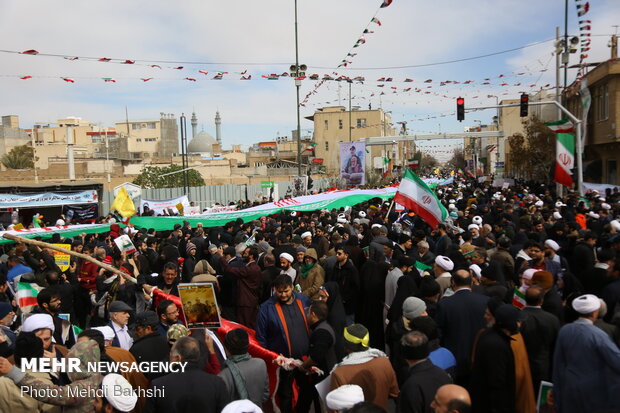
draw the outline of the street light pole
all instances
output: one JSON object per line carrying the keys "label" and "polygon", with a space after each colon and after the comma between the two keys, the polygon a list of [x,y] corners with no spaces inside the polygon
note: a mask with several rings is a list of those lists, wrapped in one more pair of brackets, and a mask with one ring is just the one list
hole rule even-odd
{"label": "street light pole", "polygon": [[298,27],[297,4],[297,0],[295,0],[294,3],[295,20],[294,24],[295,32],[295,60],[296,72],[297,76],[295,77],[296,95],[296,104],[297,126],[297,152],[298,172],[298,176],[302,176],[302,170],[301,143],[300,118],[300,91],[301,81],[299,72],[300,67],[299,62],[298,37]]}

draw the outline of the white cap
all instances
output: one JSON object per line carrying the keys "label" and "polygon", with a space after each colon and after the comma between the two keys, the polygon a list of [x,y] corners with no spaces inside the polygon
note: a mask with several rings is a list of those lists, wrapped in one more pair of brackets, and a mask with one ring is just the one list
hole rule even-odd
{"label": "white cap", "polygon": [[121,412],[131,412],[134,408],[138,400],[137,396],[130,383],[121,375],[114,373],[110,373],[103,377],[102,384],[103,392],[108,402],[117,410]]}
{"label": "white cap", "polygon": [[230,403],[225,406],[221,413],[262,413],[262,409],[251,401],[246,399],[237,400]]}
{"label": "white cap", "polygon": [[598,297],[594,295],[590,294],[585,294],[573,300],[572,305],[575,310],[576,311],[581,314],[588,314],[593,312],[599,310],[600,306],[600,301]]}
{"label": "white cap", "polygon": [[564,202],[558,201],[555,203],[555,207],[558,208],[560,208],[564,206],[566,206],[566,204],[562,203]]}
{"label": "white cap", "polygon": [[346,217],[344,213],[342,213],[338,215],[337,220],[338,223],[346,223],[347,221]]}
{"label": "white cap", "polygon": [[309,231],[307,231],[301,234],[301,238],[303,239],[307,237],[312,237],[312,233]]}
{"label": "white cap", "polygon": [[469,269],[474,272],[475,276],[479,279],[481,278],[481,268],[477,264],[473,264],[469,266]]}
{"label": "white cap", "polygon": [[27,317],[23,323],[22,332],[33,332],[33,331],[46,328],[51,330],[52,334],[54,333],[55,329],[53,320],[50,314],[33,314]]}
{"label": "white cap", "polygon": [[58,226],[63,226],[65,225],[65,221],[63,219],[59,219],[57,220],[55,225]]}
{"label": "white cap", "polygon": [[613,228],[617,231],[620,231],[620,221],[616,220],[612,220],[610,223]]}
{"label": "white cap", "polygon": [[358,215],[359,215],[360,218],[365,218],[367,216],[366,212],[362,211],[360,211]]}
{"label": "white cap", "polygon": [[92,329],[100,331],[103,335],[104,336],[104,340],[109,341],[113,340],[115,336],[115,334],[113,330],[110,326],[102,326],[98,327],[95,327]]}
{"label": "white cap", "polygon": [[477,224],[473,223],[468,226],[468,230],[474,229],[479,230],[479,226]]}
{"label": "white cap", "polygon": [[478,216],[474,216],[472,220],[473,223],[479,226],[481,226],[483,222],[483,221],[482,217]]}
{"label": "white cap", "polygon": [[562,215],[557,211],[556,210],[553,214],[554,219],[558,220],[562,219]]}
{"label": "white cap", "polygon": [[457,209],[455,205],[452,203],[451,202],[448,206],[449,210],[455,210]]}
{"label": "white cap", "polygon": [[284,252],[279,255],[279,258],[282,259],[282,258],[290,262],[291,263],[293,263],[294,259],[293,256],[288,253]]}
{"label": "white cap", "polygon": [[590,211],[589,213],[588,211],[588,216],[589,216],[596,219],[600,218],[600,215],[592,211]]}
{"label": "white cap", "polygon": [[612,209],[611,208],[611,207],[607,202],[606,204],[605,202],[601,204],[601,207],[606,210]]}
{"label": "white cap", "polygon": [[438,255],[435,260],[435,264],[437,265],[441,268],[446,271],[452,271],[454,267],[454,263],[451,259],[447,257],[442,255]]}
{"label": "white cap", "polygon": [[552,249],[557,252],[560,248],[559,244],[555,241],[551,239],[549,239],[544,242],[544,245]]}
{"label": "white cap", "polygon": [[328,393],[326,397],[326,404],[329,409],[338,411],[352,408],[356,404],[364,401],[364,396],[362,388],[357,385],[343,385]]}
{"label": "white cap", "polygon": [[522,277],[524,279],[530,280],[532,279],[534,274],[539,271],[539,270],[532,268],[528,268],[523,272]]}
{"label": "white cap", "polygon": [[293,217],[297,215],[297,212],[296,211],[292,211],[290,214],[290,216],[294,216]]}
{"label": "white cap", "polygon": [[449,202],[449,204],[454,204],[457,202],[453,199],[450,199]]}
{"label": "white cap", "polygon": [[542,207],[544,204],[542,200],[539,200],[535,202],[535,206],[538,207]]}

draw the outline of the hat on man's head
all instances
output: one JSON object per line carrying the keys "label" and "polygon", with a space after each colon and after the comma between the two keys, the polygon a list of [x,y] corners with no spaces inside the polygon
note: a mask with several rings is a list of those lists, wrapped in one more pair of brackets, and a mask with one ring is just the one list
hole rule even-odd
{"label": "hat on man's head", "polygon": [[427,307],[425,302],[419,298],[414,296],[406,298],[402,306],[403,316],[407,319],[412,320],[412,319],[422,315],[426,312]]}
{"label": "hat on man's head", "polygon": [[474,229],[479,230],[480,228],[477,224],[473,223],[468,225],[468,230],[470,230]]}
{"label": "hat on man's head", "polygon": [[173,325],[169,327],[167,334],[167,339],[169,343],[173,343],[177,341],[179,338],[189,336],[190,332],[190,330],[182,324],[173,324]]}
{"label": "hat on man's head", "polygon": [[435,264],[437,265],[445,271],[452,271],[454,267],[454,263],[451,259],[447,257],[442,255],[438,255],[435,259]]}
{"label": "hat on man's head", "polygon": [[188,241],[186,245],[186,251],[189,255],[189,253],[192,249],[195,250],[197,249],[196,245],[190,241]]}
{"label": "hat on man's head", "polygon": [[581,296],[580,296],[573,300],[572,305],[574,310],[581,314],[589,314],[600,309],[600,301],[598,297],[592,294],[586,294]]}
{"label": "hat on man's head", "polygon": [[117,411],[122,412],[131,412],[134,408],[137,402],[138,398],[132,386],[122,375],[114,373],[109,373],[103,377],[101,386],[106,399],[111,406]]}
{"label": "hat on man's head", "polygon": [[135,310],[124,302],[118,300],[116,301],[112,301],[109,306],[109,310],[108,308],[109,313],[120,312],[132,312]]}
{"label": "hat on man's head", "polygon": [[482,270],[479,265],[475,264],[473,264],[469,266],[469,269],[473,272],[476,277],[476,278],[480,279],[482,275]]}
{"label": "hat on man's head", "polygon": [[22,332],[32,332],[37,330],[46,328],[51,330],[52,334],[54,333],[55,329],[54,323],[52,317],[48,314],[39,313],[37,314],[32,314],[25,319],[22,326]]}
{"label": "hat on man's head", "polygon": [[478,216],[474,216],[472,220],[473,223],[479,226],[481,226],[483,222],[483,221],[482,217]]}
{"label": "hat on man's head", "polygon": [[309,231],[307,231],[301,234],[301,238],[303,239],[307,237],[312,237],[312,233]]}
{"label": "hat on man's head", "polygon": [[363,390],[359,385],[351,384],[346,384],[335,389],[328,393],[326,397],[326,404],[329,409],[337,411],[342,411],[350,409],[358,403],[364,401],[364,395]]}
{"label": "hat on man's head", "polygon": [[344,348],[354,352],[357,351],[363,351],[368,349],[369,343],[369,333],[367,328],[360,324],[354,324],[349,326],[344,329]]}
{"label": "hat on man's head", "polygon": [[153,311],[144,311],[146,312],[139,313],[136,317],[136,326],[142,326],[144,327],[149,326],[154,327],[158,325],[159,321],[157,314]]}
{"label": "hat on man's head", "polygon": [[101,332],[105,341],[111,341],[115,338],[115,333],[111,326],[100,326],[98,327],[93,327],[93,330],[96,330]]}
{"label": "hat on man's head", "polygon": [[280,259],[284,259],[290,262],[291,263],[293,263],[294,259],[292,255],[288,253],[284,252],[285,253],[281,253],[279,256]]}
{"label": "hat on man's head", "polygon": [[247,399],[243,399],[239,400],[236,400],[227,404],[221,412],[222,413],[262,413],[263,411],[262,409],[251,401]]}
{"label": "hat on man's head", "polygon": [[259,241],[258,243],[258,247],[264,252],[266,253],[270,253],[274,248],[266,241]]}
{"label": "hat on man's head", "polygon": [[551,239],[549,239],[544,242],[544,245],[552,249],[557,252],[560,248],[559,244],[555,241]]}

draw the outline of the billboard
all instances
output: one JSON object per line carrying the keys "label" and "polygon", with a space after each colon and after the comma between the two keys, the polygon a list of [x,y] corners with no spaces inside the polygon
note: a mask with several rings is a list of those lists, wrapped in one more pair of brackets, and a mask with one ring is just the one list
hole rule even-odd
{"label": "billboard", "polygon": [[364,185],[365,183],[365,142],[340,142],[340,172],[347,185],[351,186]]}

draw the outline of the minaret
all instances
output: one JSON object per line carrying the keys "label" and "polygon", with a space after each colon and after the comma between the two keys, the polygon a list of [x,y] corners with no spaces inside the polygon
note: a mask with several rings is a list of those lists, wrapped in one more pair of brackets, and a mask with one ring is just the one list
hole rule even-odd
{"label": "minaret", "polygon": [[197,118],[195,112],[192,112],[191,124],[192,126],[192,138],[194,138],[197,134]]}
{"label": "minaret", "polygon": [[216,111],[215,121],[216,129],[216,139],[217,141],[220,145],[220,147],[222,143],[221,136],[221,118],[219,112],[220,111]]}

